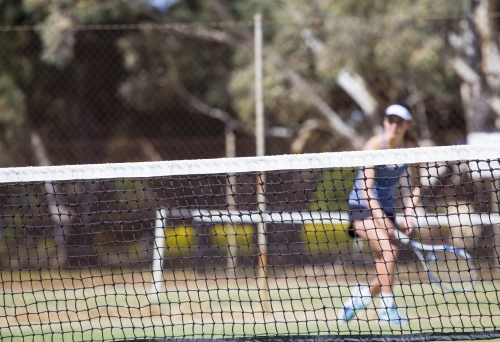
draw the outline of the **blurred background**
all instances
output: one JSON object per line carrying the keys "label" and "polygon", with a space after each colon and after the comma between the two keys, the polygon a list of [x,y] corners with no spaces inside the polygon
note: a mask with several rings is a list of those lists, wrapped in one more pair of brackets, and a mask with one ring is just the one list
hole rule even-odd
{"label": "blurred background", "polygon": [[[370,136],[381,131],[382,113],[388,104],[403,100],[412,107],[415,125],[414,134],[422,146],[465,144],[470,133],[500,131],[500,55],[498,39],[500,0],[351,0],[347,1],[191,0],[0,0],[0,167],[127,162],[251,156],[256,155],[255,136],[254,15],[261,12],[263,20],[264,88],[267,155],[359,150]],[[119,180],[107,183],[6,185],[1,190],[0,267],[40,267],[42,257],[33,258],[34,246],[44,246],[47,257],[77,256],[81,259],[45,261],[53,266],[112,263],[105,251],[131,251],[137,260],[148,260],[153,247],[154,206],[176,207],[182,185],[159,194],[154,192],[166,187],[158,180]],[[283,241],[301,248],[301,242],[314,243],[318,250],[332,251],[336,233],[344,228],[326,227],[274,227],[284,232],[275,244],[275,251]],[[333,170],[326,183],[321,173],[306,186],[327,189],[324,196],[345,201],[345,194],[352,185],[353,170]],[[214,232],[196,231],[183,222],[171,224],[166,232],[173,246],[218,245],[207,240]],[[242,178],[236,192],[252,197],[257,176],[252,182]],[[253,228],[237,227],[252,249],[251,255],[256,256]],[[326,208],[324,197],[315,202],[300,201],[306,209],[338,210],[344,207]],[[466,203],[486,212],[490,202],[476,198]],[[483,245],[494,234],[483,229]],[[224,201],[224,187],[219,187],[217,200]],[[454,193],[439,198],[457,202]],[[256,200],[249,198],[250,205],[246,210],[256,209]],[[99,254],[102,260],[87,260]],[[215,179],[213,184],[221,184],[226,180]],[[190,191],[216,191],[208,188]]]}
{"label": "blurred background", "polygon": [[0,166],[52,165],[186,159],[255,155],[254,120],[254,81],[253,20],[255,13],[262,13],[264,38],[264,89],[267,155],[360,149],[367,138],[380,130],[382,110],[393,101],[405,101],[412,107],[416,123],[415,135],[423,146],[465,143],[468,132],[496,130],[500,123],[500,55],[498,47],[499,1],[452,0],[332,1],[156,0],[50,0],[0,0]]}

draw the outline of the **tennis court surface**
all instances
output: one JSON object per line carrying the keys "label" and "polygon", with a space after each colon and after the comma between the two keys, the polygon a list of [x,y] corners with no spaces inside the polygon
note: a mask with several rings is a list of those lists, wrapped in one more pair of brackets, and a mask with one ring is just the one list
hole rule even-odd
{"label": "tennis court surface", "polygon": [[[0,236],[0,335],[3,341],[130,341],[215,340],[266,341],[270,340],[333,341],[419,341],[484,340],[500,338],[500,303],[498,184],[500,147],[472,145],[428,148],[208,160],[1,169],[0,197],[3,221]],[[339,314],[358,286],[366,285],[376,274],[375,263],[377,256],[366,242],[347,233],[350,222],[346,200],[360,168],[369,168],[375,165],[404,165],[410,170],[397,187],[396,222],[409,218],[410,186],[420,186],[422,199],[410,216],[415,226],[411,239],[396,241],[400,249],[393,288],[395,303],[407,319],[407,324],[380,321],[378,296],[346,323]]]}

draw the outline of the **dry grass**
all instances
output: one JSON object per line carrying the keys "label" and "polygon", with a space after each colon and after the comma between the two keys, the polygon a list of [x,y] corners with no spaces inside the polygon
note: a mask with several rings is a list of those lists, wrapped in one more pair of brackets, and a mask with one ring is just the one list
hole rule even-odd
{"label": "dry grass", "polygon": [[165,292],[156,298],[147,295],[151,285],[151,272],[131,269],[99,269],[2,272],[0,306],[0,334],[4,340],[101,340],[140,339],[156,337],[201,337],[205,338],[264,335],[309,334],[366,334],[459,331],[463,328],[468,331],[495,329],[500,318],[498,287],[495,280],[479,283],[475,291],[464,295],[444,294],[424,281],[418,285],[419,273],[400,270],[401,284],[396,287],[397,300],[401,307],[406,307],[410,325],[400,328],[379,326],[373,308],[360,313],[350,324],[339,323],[336,318],[342,302],[350,293],[349,284],[354,284],[373,274],[373,269],[363,267],[355,269],[341,265],[283,269],[275,272],[268,279],[268,290],[262,289],[262,283],[255,275],[255,269],[242,270],[236,278],[227,277],[223,272],[165,271]]}

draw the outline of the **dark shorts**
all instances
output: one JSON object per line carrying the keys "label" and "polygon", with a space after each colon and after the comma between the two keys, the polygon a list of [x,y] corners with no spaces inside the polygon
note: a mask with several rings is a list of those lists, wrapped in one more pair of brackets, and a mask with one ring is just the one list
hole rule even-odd
{"label": "dark shorts", "polygon": [[[372,210],[364,207],[358,206],[353,206],[349,205],[348,209],[349,221],[349,226],[347,230],[348,235],[354,238],[357,237],[353,223],[353,221],[358,220],[364,220],[372,217]],[[385,216],[393,221],[396,226],[394,212],[384,211]]]}

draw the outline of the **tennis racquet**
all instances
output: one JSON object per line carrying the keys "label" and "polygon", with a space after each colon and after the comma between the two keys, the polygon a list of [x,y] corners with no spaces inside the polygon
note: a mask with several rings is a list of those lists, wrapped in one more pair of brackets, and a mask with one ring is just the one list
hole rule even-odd
{"label": "tennis racquet", "polygon": [[402,244],[410,246],[412,250],[419,260],[424,270],[432,283],[441,287],[444,292],[464,292],[472,290],[479,277],[479,270],[474,260],[465,250],[448,245],[437,245],[425,244],[415,241],[409,236],[397,229],[395,229],[395,236],[400,240]]}

